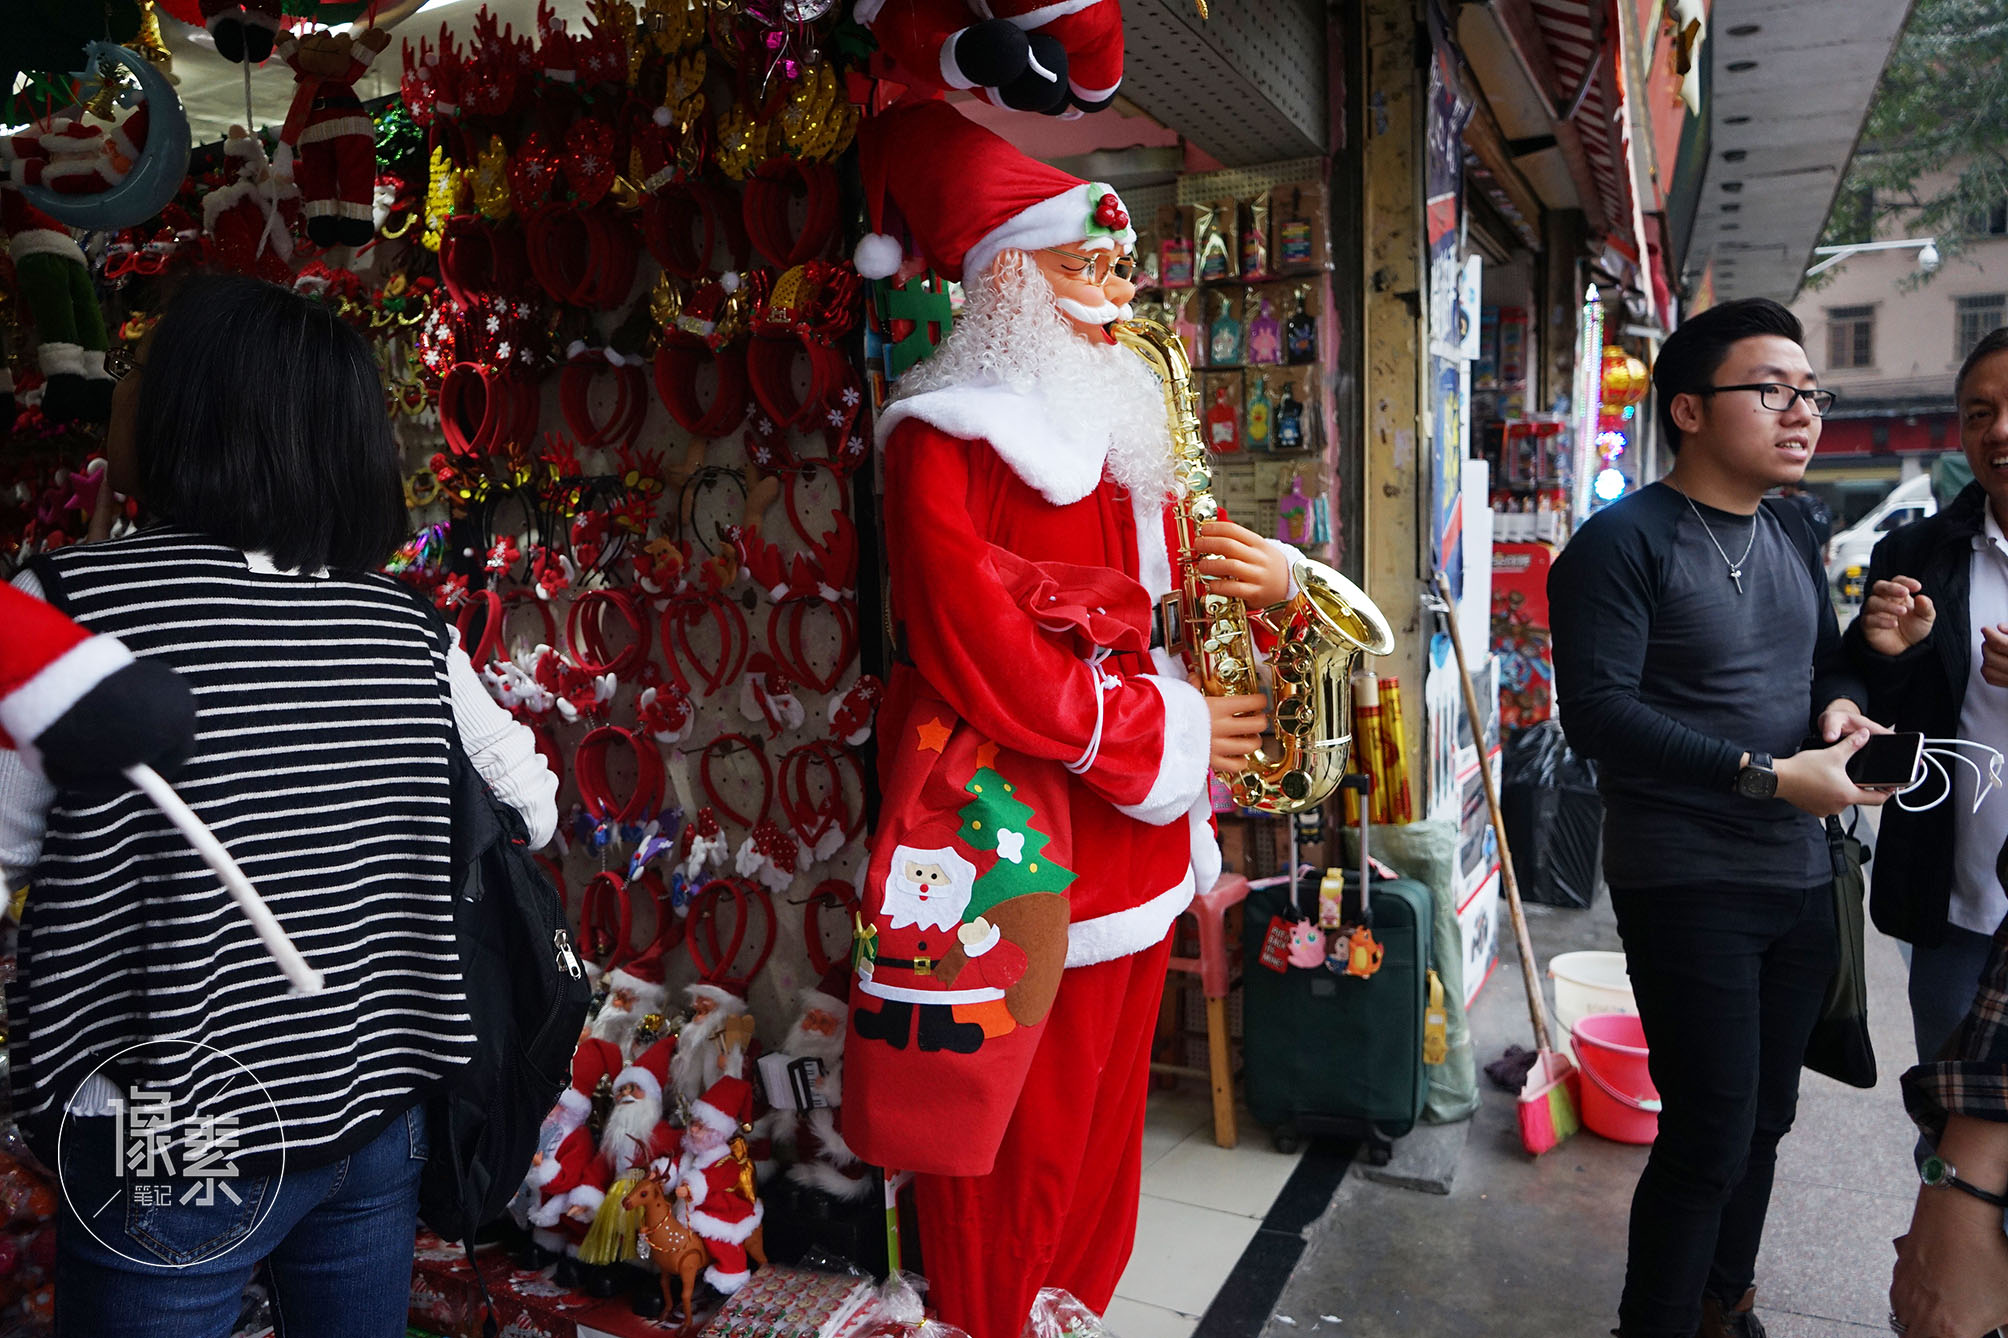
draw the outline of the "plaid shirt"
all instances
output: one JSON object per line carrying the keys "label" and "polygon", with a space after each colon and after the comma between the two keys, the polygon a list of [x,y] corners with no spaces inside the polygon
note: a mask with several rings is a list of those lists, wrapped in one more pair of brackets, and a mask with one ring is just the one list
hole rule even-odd
{"label": "plaid shirt", "polygon": [[[1934,1143],[1942,1135],[1948,1116],[1959,1115],[2008,1123],[2008,917],[1994,933],[1991,950],[1977,996],[1945,1053],[1954,1057],[1915,1066],[1903,1075],[1902,1088],[1908,1113]],[[1997,873],[2008,885],[2008,845],[1997,860]]]}

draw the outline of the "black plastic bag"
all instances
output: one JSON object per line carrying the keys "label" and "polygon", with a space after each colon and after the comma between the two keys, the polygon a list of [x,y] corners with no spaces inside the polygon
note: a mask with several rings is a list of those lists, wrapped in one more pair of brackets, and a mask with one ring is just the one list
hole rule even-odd
{"label": "black plastic bag", "polygon": [[1601,882],[1600,857],[1603,808],[1597,787],[1594,763],[1571,752],[1558,722],[1546,721],[1528,728],[1509,744],[1504,754],[1501,803],[1522,898],[1528,902],[1585,909],[1593,903]]}

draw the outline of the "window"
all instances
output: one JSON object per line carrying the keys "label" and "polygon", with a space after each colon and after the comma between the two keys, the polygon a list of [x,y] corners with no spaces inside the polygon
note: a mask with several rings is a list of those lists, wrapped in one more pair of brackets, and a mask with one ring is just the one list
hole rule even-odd
{"label": "window", "polygon": [[1874,306],[1865,305],[1828,308],[1828,366],[1836,369],[1873,367],[1873,338]]}
{"label": "window", "polygon": [[1955,298],[1956,320],[1955,361],[1963,361],[1984,336],[2008,322],[2008,294],[1988,294]]}
{"label": "window", "polygon": [[2008,198],[1990,206],[1976,209],[1967,215],[1966,222],[1968,233],[1978,236],[1999,236],[2008,235]]}
{"label": "window", "polygon": [[1886,533],[1923,518],[1922,507],[1896,509],[1883,517],[1875,527],[1877,532]]}

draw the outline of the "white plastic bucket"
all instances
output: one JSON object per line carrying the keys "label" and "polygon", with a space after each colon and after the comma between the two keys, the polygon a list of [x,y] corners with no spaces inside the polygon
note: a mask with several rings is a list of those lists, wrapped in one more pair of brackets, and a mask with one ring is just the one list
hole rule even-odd
{"label": "white plastic bucket", "polygon": [[1559,1030],[1565,1035],[1573,1036],[1574,1026],[1583,1017],[1605,1013],[1636,1014],[1637,1010],[1623,952],[1579,951],[1556,955],[1550,961],[1549,974],[1554,983],[1556,1018]]}

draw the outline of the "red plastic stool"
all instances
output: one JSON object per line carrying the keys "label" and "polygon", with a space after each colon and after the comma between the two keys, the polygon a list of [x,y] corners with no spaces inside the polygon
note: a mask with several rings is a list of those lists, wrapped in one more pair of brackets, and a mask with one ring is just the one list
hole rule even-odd
{"label": "red plastic stool", "polygon": [[1250,890],[1248,880],[1240,874],[1222,874],[1211,888],[1195,897],[1185,913],[1195,918],[1201,954],[1196,958],[1172,956],[1167,969],[1199,975],[1205,1000],[1209,1064],[1205,1072],[1155,1063],[1153,1069],[1207,1077],[1211,1084],[1216,1144],[1229,1149],[1238,1143],[1226,1004],[1231,984],[1230,959],[1225,923],[1228,910],[1244,902]]}

